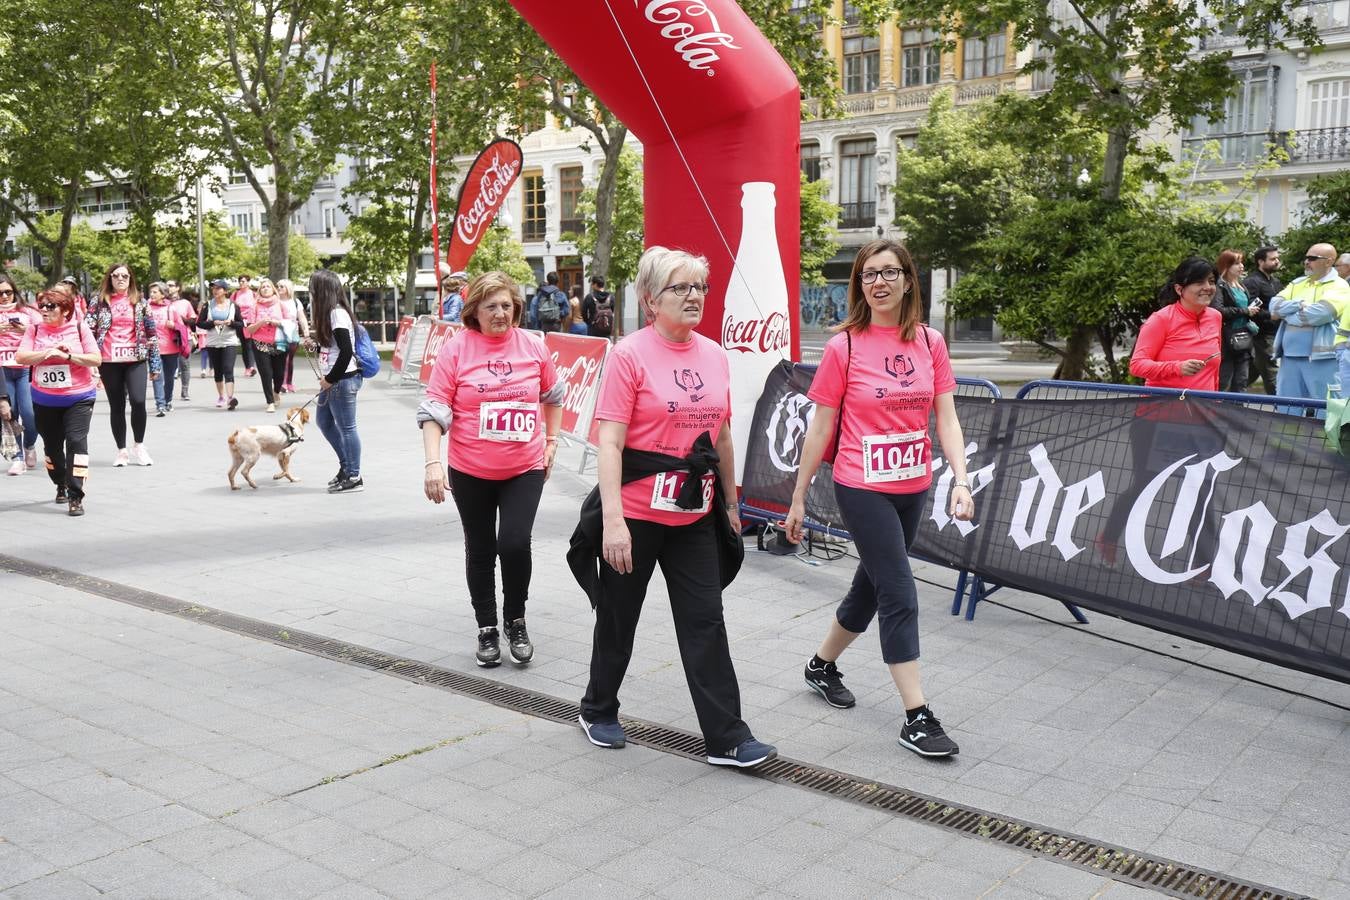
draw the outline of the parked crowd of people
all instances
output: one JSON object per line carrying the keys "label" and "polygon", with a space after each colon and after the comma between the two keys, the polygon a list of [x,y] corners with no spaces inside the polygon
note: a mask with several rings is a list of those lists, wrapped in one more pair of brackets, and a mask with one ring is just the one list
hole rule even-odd
{"label": "parked crowd of people", "polygon": [[319,381],[316,420],[339,460],[339,473],[329,484],[331,494],[361,491],[359,438],[356,432],[356,395],[362,383],[361,351],[373,357],[374,347],[356,322],[344,285],[332,272],[321,270],[310,279],[312,321],[290,281],[259,278],[254,291],[249,275],[241,275],[235,288],[222,279],[212,282],[207,300],[171,280],[153,282],[142,292],[131,266],[118,262],[109,267],[91,298],[82,297],[76,279],[66,278],[39,293],[31,304],[8,274],[0,273],[0,367],[4,373],[4,392],[0,396],[0,418],[18,439],[8,475],[17,477],[37,468],[40,437],[45,468],[56,489],[56,501],[72,516],[84,515],[85,483],[90,463],[89,434],[99,393],[105,397],[114,449],[112,468],[154,465],[147,444],[150,398],[159,419],[173,413],[175,400],[189,401],[192,354],[201,349],[201,376],[213,378],[218,409],[235,410],[239,404],[234,385],[235,360],[242,351],[246,377],[259,377],[268,413],[276,413],[279,395],[292,392],[295,355],[303,344],[314,351]]}

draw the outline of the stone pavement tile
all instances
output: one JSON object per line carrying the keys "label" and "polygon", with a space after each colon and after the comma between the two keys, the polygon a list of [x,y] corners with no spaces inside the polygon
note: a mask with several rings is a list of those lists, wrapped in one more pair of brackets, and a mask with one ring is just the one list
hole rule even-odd
{"label": "stone pavement tile", "polygon": [[266,835],[269,842],[302,858],[307,858],[346,841],[352,840],[362,833],[355,828],[329,817],[316,817]]}
{"label": "stone pavement tile", "polygon": [[543,803],[538,807],[541,811],[558,815],[577,823],[589,823],[626,809],[629,805],[627,800],[586,788],[582,788],[573,792]]}
{"label": "stone pavement tile", "polygon": [[966,785],[980,788],[1009,796],[1019,796],[1041,778],[1037,773],[986,760],[979,763],[959,777],[959,782]]}
{"label": "stone pavement tile", "polygon": [[317,818],[316,814],[310,810],[287,800],[278,799],[247,807],[229,815],[222,817],[221,821],[231,827],[257,837],[266,837],[281,832],[294,826]]}
{"label": "stone pavement tile", "polygon": [[687,873],[678,880],[665,885],[653,886],[654,892],[651,896],[681,900],[692,897],[743,898],[760,895],[761,888],[753,883],[717,869],[701,868]]}
{"label": "stone pavement tile", "polygon": [[361,802],[372,799],[377,796],[376,792],[366,788],[353,779],[344,779],[337,781],[318,785],[288,797],[287,802],[307,809],[317,814],[331,814],[338,811],[344,811]]}
{"label": "stone pavement tile", "polygon": [[376,835],[364,835],[339,844],[313,855],[309,861],[337,872],[353,880],[362,879],[366,873],[375,871],[410,857],[412,853],[407,849]]}
{"label": "stone pavement tile", "polygon": [[1083,816],[1100,801],[1100,794],[1094,791],[1085,790],[1084,784],[1058,777],[1052,774],[1041,778],[1022,793],[1021,798],[1037,807],[1045,805],[1076,813],[1078,817]]}
{"label": "stone pavement tile", "polygon": [[1302,872],[1325,877],[1335,874],[1344,861],[1346,854],[1345,847],[1333,845],[1301,835],[1293,835],[1263,827],[1254,837],[1246,849],[1246,857],[1263,859]]}
{"label": "stone pavement tile", "polygon": [[436,860],[462,871],[481,876],[493,867],[523,852],[524,848],[521,844],[485,831],[477,831],[470,829],[450,841],[428,847],[416,856]]}
{"label": "stone pavement tile", "polygon": [[668,855],[657,845],[644,845],[597,866],[591,867],[591,871],[626,885],[633,891],[650,891],[654,886],[672,883],[697,870],[699,866],[686,860]]}
{"label": "stone pavement tile", "polygon": [[26,837],[20,833],[12,837],[14,843],[54,865],[62,869],[102,857],[125,847],[129,842],[127,836],[107,825],[99,824],[79,831]]}
{"label": "stone pavement tile", "polygon": [[578,826],[573,820],[557,815],[536,811],[530,808],[528,795],[520,795],[515,802],[515,810],[508,815],[485,820],[481,826],[499,836],[528,847],[533,847],[546,842],[555,835],[574,829]]}
{"label": "stone pavement tile", "polygon": [[1163,832],[1164,836],[1180,838],[1189,842],[1233,854],[1242,854],[1261,830],[1260,826],[1236,821],[1231,818],[1214,815],[1187,808]]}
{"label": "stone pavement tile", "polygon": [[809,864],[788,874],[773,886],[774,890],[784,891],[794,896],[818,898],[841,898],[874,896],[882,892],[884,883],[861,876],[849,863],[846,857]]}
{"label": "stone pavement tile", "polygon": [[323,891],[338,887],[346,881],[345,877],[333,871],[303,860],[295,860],[272,870],[252,874],[236,882],[234,887],[244,894],[266,900],[277,898],[308,898]]}
{"label": "stone pavement tile", "polygon": [[560,859],[588,868],[593,868],[616,857],[630,852],[638,847],[638,843],[613,835],[598,837],[587,828],[573,828],[556,834],[548,840],[538,845],[538,849]]}
{"label": "stone pavement tile", "polygon": [[130,883],[164,871],[171,871],[178,865],[175,860],[145,845],[135,845],[67,869],[67,873],[93,886],[102,892],[107,892]]}
{"label": "stone pavement tile", "polygon": [[[451,842],[465,833],[469,826],[450,818],[443,813],[433,812],[423,812],[399,824],[396,829],[381,829],[382,836],[389,841],[414,852],[423,850],[434,845]],[[358,827],[360,823],[353,823]]]}
{"label": "stone pavement tile", "polygon": [[368,832],[379,832],[396,826],[425,812],[417,807],[393,798],[378,795],[356,803],[341,812],[340,820],[354,825]]}
{"label": "stone pavement tile", "polygon": [[890,884],[889,888],[899,896],[919,900],[951,900],[955,898],[973,898],[982,896],[996,883],[989,876],[949,864],[942,860],[931,860],[919,864]]}
{"label": "stone pavement tile", "polygon": [[54,873],[57,867],[51,863],[28,851],[6,841],[0,841],[0,890],[27,882]]}
{"label": "stone pavement tile", "polygon": [[385,900],[390,896],[372,887],[352,882],[345,882],[343,884],[315,895],[315,900]]}
{"label": "stone pavement tile", "polygon": [[124,834],[134,842],[148,841],[191,828],[209,821],[199,814],[175,803],[170,803],[109,821],[107,824]]}
{"label": "stone pavement tile", "polygon": [[1182,862],[1188,865],[1220,872],[1230,872],[1240,858],[1239,854],[1218,849],[1191,841],[1184,835],[1163,835],[1145,847],[1133,848],[1155,855]]}
{"label": "stone pavement tile", "polygon": [[130,882],[111,892],[108,896],[130,900],[175,900],[182,898],[215,896],[219,891],[229,889],[220,882],[192,869],[179,867],[160,871],[141,879]]}
{"label": "stone pavement tile", "polygon": [[[1105,890],[1105,896],[1112,896],[1111,888],[1114,884],[1101,876],[1040,858],[1030,858],[1020,865],[1004,879],[1002,886],[1025,890],[1037,896],[1061,898],[1090,898]],[[992,896],[1001,896],[997,891]]]}
{"label": "stone pavement tile", "polygon": [[464,875],[458,869],[439,860],[422,856],[413,856],[362,876],[362,881],[393,897],[421,897],[431,895],[446,888],[459,886],[457,881]]}
{"label": "stone pavement tile", "polygon": [[1105,818],[1093,815],[1089,815],[1077,821],[1069,831],[1095,839],[1102,842],[1130,848],[1148,847],[1161,836],[1161,832],[1136,825],[1127,819]]}
{"label": "stone pavement tile", "polygon": [[80,777],[96,776],[97,772],[86,762],[65,756],[57,756],[6,769],[5,774],[11,782],[29,788],[40,789],[48,785]]}
{"label": "stone pavement tile", "polygon": [[1136,828],[1162,833],[1181,813],[1182,806],[1125,794],[1113,794],[1104,797],[1088,814],[1088,818],[1104,818],[1126,823]]}
{"label": "stone pavement tile", "polygon": [[481,873],[482,878],[495,884],[513,894],[524,896],[536,896],[561,883],[565,883],[579,876],[586,869],[577,861],[563,859],[539,848],[528,848]]}
{"label": "stone pavement tile", "polygon": [[591,872],[587,872],[565,884],[558,886],[541,896],[541,900],[628,900],[634,896],[633,888],[619,881]]}
{"label": "stone pavement tile", "polygon": [[1306,872],[1291,868],[1279,862],[1253,856],[1245,856],[1238,859],[1225,874],[1234,877],[1249,880],[1276,888],[1282,892],[1326,899],[1327,872],[1318,873]]}
{"label": "stone pavement tile", "polygon": [[244,843],[226,848],[193,862],[193,866],[208,876],[226,884],[233,885],[242,879],[298,861],[298,857],[258,838],[252,838]]}
{"label": "stone pavement tile", "polygon": [[106,896],[97,889],[74,877],[64,873],[56,873],[42,877],[39,877],[16,886],[5,888],[0,875],[0,888],[4,888],[3,895],[7,900],[82,900]]}

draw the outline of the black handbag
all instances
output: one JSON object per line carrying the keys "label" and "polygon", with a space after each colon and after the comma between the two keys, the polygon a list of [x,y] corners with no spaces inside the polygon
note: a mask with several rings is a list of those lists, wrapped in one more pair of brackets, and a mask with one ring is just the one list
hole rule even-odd
{"label": "black handbag", "polygon": [[1253,346],[1253,339],[1251,333],[1245,329],[1232,332],[1227,335],[1227,343],[1230,350],[1237,353],[1244,353],[1251,350]]}

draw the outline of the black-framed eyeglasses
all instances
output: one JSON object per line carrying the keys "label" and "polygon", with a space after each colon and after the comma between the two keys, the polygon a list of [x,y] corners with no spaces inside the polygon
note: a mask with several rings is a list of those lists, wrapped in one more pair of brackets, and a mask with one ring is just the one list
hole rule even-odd
{"label": "black-framed eyeglasses", "polygon": [[115,272],[110,276],[115,279],[120,278],[130,278],[130,273],[126,272]]}
{"label": "black-framed eyeglasses", "polygon": [[49,303],[42,303],[38,304],[38,308],[43,311],[47,311],[60,309],[59,304],[47,302]]}
{"label": "black-framed eyeglasses", "polygon": [[702,296],[707,297],[709,290],[709,286],[707,282],[699,283],[688,283],[682,282],[669,285],[662,290],[663,293],[667,291],[673,292],[679,298],[687,298],[692,291],[697,290]]}
{"label": "black-framed eyeglasses", "polygon": [[1331,259],[1332,257],[1328,256],[1312,255],[1307,255],[1302,259],[1305,263]]}
{"label": "black-framed eyeglasses", "polygon": [[8,288],[0,289],[0,296],[15,296],[15,290]]}
{"label": "black-framed eyeglasses", "polygon": [[879,270],[871,270],[865,269],[860,272],[860,281],[864,284],[873,284],[879,276],[886,282],[896,282],[903,273],[902,269],[898,267],[886,267]]}

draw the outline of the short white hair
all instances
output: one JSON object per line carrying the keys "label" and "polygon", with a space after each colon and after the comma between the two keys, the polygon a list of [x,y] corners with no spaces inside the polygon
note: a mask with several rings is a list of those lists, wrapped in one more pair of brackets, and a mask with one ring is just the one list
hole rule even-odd
{"label": "short white hair", "polygon": [[657,245],[648,248],[641,256],[634,285],[640,301],[655,299],[667,285],[676,272],[690,268],[696,272],[695,279],[706,282],[709,272],[709,263],[705,257],[694,255],[682,250],[672,249]]}
{"label": "short white hair", "polygon": [[1350,264],[1350,252],[1346,252],[1341,254],[1337,259],[1335,264],[1338,265],[1346,264]]}

